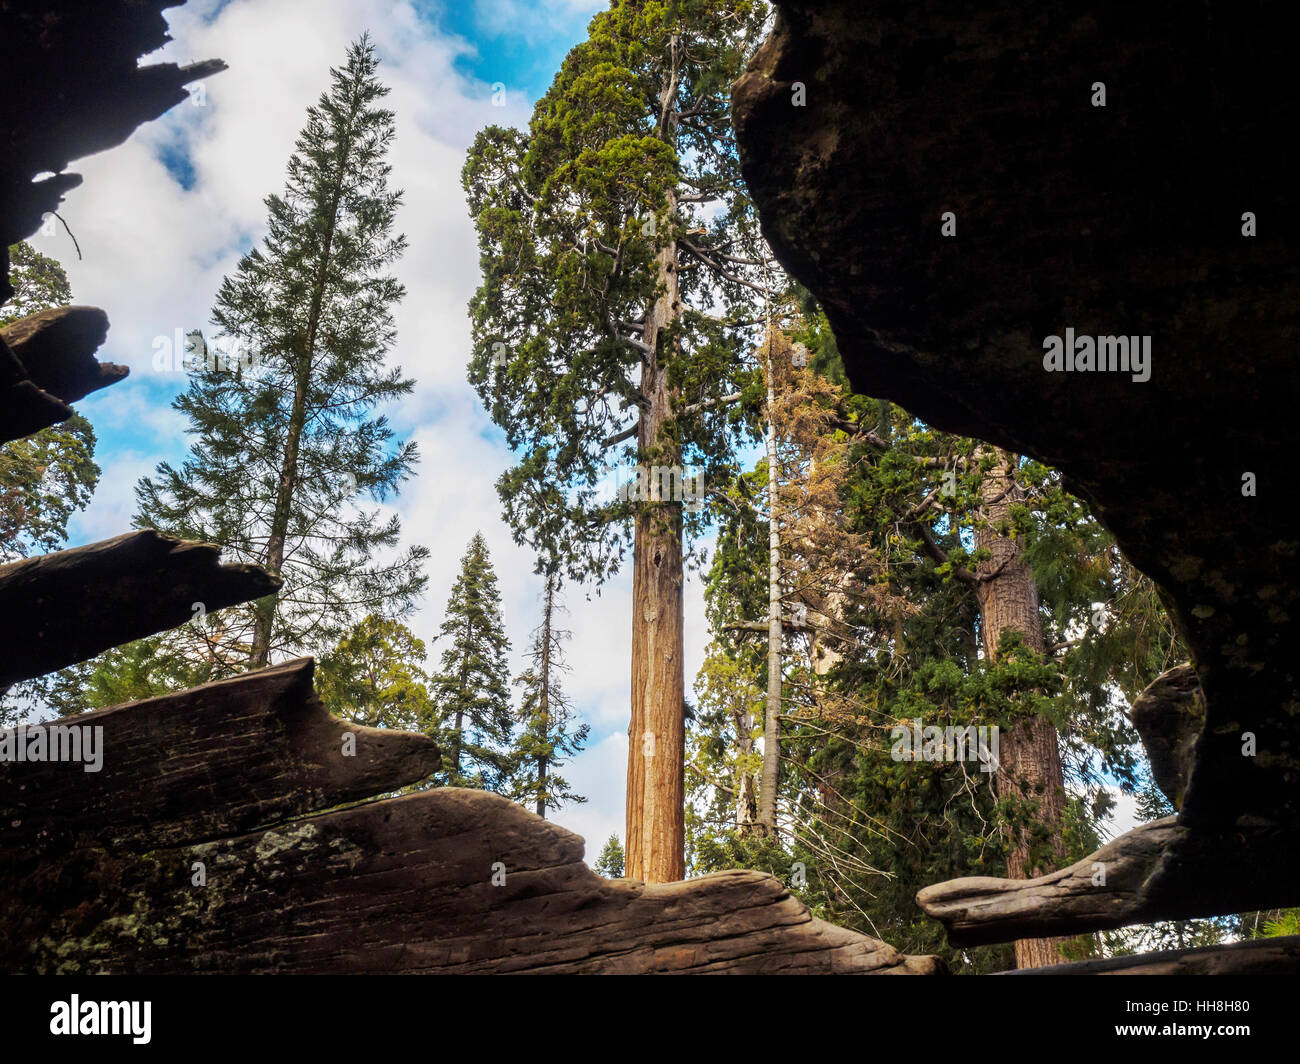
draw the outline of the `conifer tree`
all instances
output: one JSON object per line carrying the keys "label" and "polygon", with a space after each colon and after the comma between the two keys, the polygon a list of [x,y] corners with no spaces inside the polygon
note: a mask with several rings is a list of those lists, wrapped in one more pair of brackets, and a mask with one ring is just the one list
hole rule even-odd
{"label": "conifer tree", "polygon": [[543,599],[543,620],[533,634],[528,666],[516,681],[523,693],[520,709],[523,727],[515,746],[515,757],[519,767],[514,790],[515,799],[534,806],[537,815],[545,818],[547,809],[557,809],[566,802],[583,803],[587,798],[571,791],[569,783],[555,771],[581,749],[589,733],[589,725],[585,723],[572,731],[573,708],[560,683],[560,673],[570,671],[562,656],[563,641],[571,634],[556,625],[556,614],[563,608],[558,599],[558,578],[554,572],[547,572]]}
{"label": "conifer tree", "polygon": [[432,680],[433,700],[439,715],[442,742],[444,782],[454,786],[468,786],[501,792],[508,788],[515,766],[510,746],[514,720],[508,687],[509,677],[506,655],[509,647],[502,620],[496,577],[485,541],[480,533],[474,534],[462,559],[460,572],[452,590],[438,639],[449,640],[442,652],[439,671]]}
{"label": "conifer tree", "polygon": [[[774,389],[783,594],[807,608],[807,627],[788,626],[782,654],[780,834],[777,847],[750,828],[756,736],[766,663],[756,636],[769,630],[771,537],[761,502],[771,473],[761,463],[731,490],[705,595],[713,638],[697,687],[702,710],[690,733],[691,873],[745,865],[787,876],[794,861],[805,867],[804,899],[836,921],[864,928],[911,952],[941,952],[955,967],[996,970],[1026,961],[1019,944],[953,951],[936,923],[917,917],[914,892],[926,884],[967,875],[1024,875],[1026,851],[1038,867],[1080,859],[1100,846],[1098,831],[1111,803],[1107,788],[1135,785],[1135,736],[1122,711],[1157,675],[1186,656],[1150,582],[1134,572],[1083,503],[1064,492],[1058,475],[1036,461],[1011,462],[1023,491],[1000,517],[991,506],[1003,493],[987,490],[1000,459],[977,457],[981,444],[936,431],[888,402],[826,391],[826,382],[846,383],[824,317],[810,303],[798,339],[808,347],[808,371],[784,369],[793,385],[814,369],[825,381]],[[1065,791],[1053,816],[1036,793],[1017,798],[992,771],[957,762],[896,759],[890,745],[896,728],[919,720],[928,726],[998,726],[1003,763],[1017,725],[1038,720],[1058,729]],[[981,537],[989,532],[1016,539],[1017,556],[1030,571],[1021,592],[1036,595],[1037,650],[1019,629],[998,632],[995,654],[987,652],[993,627],[978,590],[1009,570]],[[1059,944],[1073,956],[1097,947],[1091,936]]]}
{"label": "conifer tree", "polygon": [[[729,89],[761,35],[767,5],[740,0],[694,0],[688,3],[617,0],[590,23],[588,40],[571,50],[552,87],[537,104],[528,132],[491,127],[477,136],[463,176],[479,235],[484,282],[471,304],[475,349],[468,375],[519,459],[498,481],[508,520],[520,541],[563,562],[570,578],[601,581],[633,550],[633,605],[626,850],[628,876],[658,883],[684,877],[684,741],[683,602],[684,546],[706,521],[704,512],[682,513],[688,467],[693,496],[735,476],[733,452],[762,397],[746,334],[760,320],[770,261],[741,179],[729,111]],[[607,482],[618,467],[635,467],[638,490],[618,496]]]}
{"label": "conifer tree", "polygon": [[249,252],[221,285],[212,315],[220,334],[173,406],[188,418],[194,441],[181,469],[164,463],[137,487],[137,526],[222,545],[226,560],[262,565],[285,580],[280,591],[233,613],[223,649],[256,669],[276,656],[330,651],[353,623],[372,612],[401,616],[423,586],[424,547],[398,553],[399,521],[364,506],[364,498],[381,503],[408,477],[417,455],[413,443],[396,441],[386,418],[375,409],[410,392],[412,383],[384,362],[395,340],[392,310],[404,288],[387,270],[405,247],[405,238],[392,230],[401,193],[389,188],[387,153],[394,135],[393,113],[379,104],[388,91],[376,77],[378,59],[367,37],[350,46],[344,67],[331,70],[331,85],[308,114],[289,162],[285,192],[267,197],[268,231],[263,245]]}
{"label": "conifer tree", "polygon": [[607,840],[600,854],[594,867],[594,871],[607,878],[624,878],[624,850],[618,836],[613,833]]}
{"label": "conifer tree", "polygon": [[407,627],[399,622],[371,614],[354,626],[332,651],[321,659],[316,674],[316,690],[329,712],[363,725],[413,731],[429,731],[435,715],[423,665],[426,654],[425,644]]}

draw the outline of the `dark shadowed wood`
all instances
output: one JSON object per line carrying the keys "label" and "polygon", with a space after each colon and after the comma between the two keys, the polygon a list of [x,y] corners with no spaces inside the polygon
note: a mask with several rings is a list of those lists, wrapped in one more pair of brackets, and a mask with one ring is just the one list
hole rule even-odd
{"label": "dark shadowed wood", "polygon": [[998,975],[1217,975],[1300,974],[1300,935],[1255,940],[1224,945],[1086,961],[1043,967],[1031,972],[1005,972]]}
{"label": "dark shadowed wood", "polygon": [[70,406],[39,388],[30,378],[24,365],[11,350],[0,334],[0,443],[16,440],[70,417],[74,412]]}
{"label": "dark shadowed wood", "polygon": [[[815,920],[776,878],[756,872],[726,872],[680,883],[657,885],[599,878],[582,862],[583,840],[500,797],[486,792],[444,788],[293,821],[261,832],[132,856],[93,848],[74,854],[63,877],[48,867],[26,882],[0,913],[9,967],[36,972],[230,972],[581,973],[714,972],[927,974],[944,970],[935,958],[907,957],[877,940]],[[203,862],[207,886],[193,886],[194,862]]]}
{"label": "dark shadowed wood", "polygon": [[[307,658],[175,694],[70,717],[45,725],[102,729],[102,769],[88,773],[82,765],[63,762],[0,762],[0,849],[9,854],[44,854],[89,839],[109,847],[146,844],[156,847],[238,832],[400,788],[429,776],[441,764],[436,743],[424,735],[358,726],[328,714],[312,689],[313,661]],[[353,754],[344,755],[344,735],[354,736]]]}
{"label": "dark shadowed wood", "polygon": [[1196,743],[1204,726],[1205,714],[1204,698],[1194,671],[1190,664],[1182,664],[1164,672],[1135,699],[1129,711],[1129,717],[1140,736],[1149,757],[1153,780],[1176,809],[1180,808],[1190,772]]}
{"label": "dark shadowed wood", "polygon": [[280,579],[252,565],[220,565],[220,549],[212,544],[191,543],[145,530],[74,549],[17,561],[0,568],[0,687],[81,661],[117,645],[189,622],[196,602],[209,612],[269,594],[280,586]]}
{"label": "dark shadowed wood", "polygon": [[21,379],[8,384],[0,383],[0,444],[23,438],[68,418],[74,413],[72,408],[40,389],[29,380]]}
{"label": "dark shadowed wood", "polygon": [[94,391],[112,384],[128,375],[128,367],[95,361],[93,354],[104,342],[109,328],[107,315],[101,309],[84,306],[69,306],[46,310],[13,323],[0,330],[0,338],[21,364],[34,384],[65,403],[71,403]]}
{"label": "dark shadowed wood", "polygon": [[17,440],[70,417],[74,413],[70,403],[95,390],[111,385],[127,376],[129,368],[111,363],[99,363],[92,354],[103,343],[108,327],[107,316],[99,309],[87,307],[66,307],[42,312],[0,329],[0,443]]}
{"label": "dark shadowed wood", "polygon": [[[894,401],[930,424],[1048,462],[1109,528],[1130,560],[1159,585],[1192,655],[1204,701],[1204,725],[1190,733],[1186,699],[1143,710],[1161,780],[1179,799],[1179,823],[1191,833],[1165,863],[1143,858],[1152,870],[1191,862],[1202,881],[1188,885],[1161,875],[1142,889],[1144,918],[1242,911],[1273,895],[1288,854],[1267,844],[1300,833],[1300,673],[1293,664],[1300,637],[1300,526],[1294,517],[1294,398],[1300,385],[1300,284],[1293,170],[1278,132],[1297,122],[1286,12],[1264,0],[1194,7],[1172,0],[1089,8],[1059,0],[1010,0],[996,5],[900,0],[781,0],[775,25],[732,95],[741,166],[774,253],[825,307],[854,390]],[[1120,910],[1136,912],[1116,895],[1055,897],[1047,879],[978,890],[953,914],[959,925],[983,913],[984,942],[1048,927],[1059,905],[1061,931],[1101,927]],[[1079,335],[1150,338],[1149,379],[1127,372],[1047,372],[1044,340]],[[959,900],[967,888],[942,885],[921,896]],[[1293,877],[1277,904],[1300,904],[1300,877]],[[1105,108],[1092,106],[1097,81],[1109,92]],[[791,105],[796,82],[806,87],[805,107]],[[1255,216],[1256,236],[1243,235],[1246,211]],[[946,212],[955,220],[956,236],[942,233]]]}
{"label": "dark shadowed wood", "polygon": [[0,103],[0,263],[0,304],[12,293],[7,277],[7,247],[37,231],[46,212],[56,210],[64,193],[80,184],[80,176],[64,172],[70,161],[121,144],[139,126],[186,99],[185,84],[225,69],[221,61],[209,60],[182,68],[173,63],[141,64],[139,58],[162,47],[169,39],[163,11],[177,0],[7,0],[0,8],[0,70],[4,70],[4,93]]}
{"label": "dark shadowed wood", "polygon": [[1069,935],[1164,919],[1186,919],[1288,906],[1297,897],[1294,857],[1300,838],[1266,826],[1242,827],[1224,834],[1190,830],[1169,817],[1134,828],[1075,865],[1035,879],[1020,881],[983,877],[961,878],[926,887],[916,895],[922,911],[944,923],[951,943],[962,946],[1001,942],[1029,936]]}

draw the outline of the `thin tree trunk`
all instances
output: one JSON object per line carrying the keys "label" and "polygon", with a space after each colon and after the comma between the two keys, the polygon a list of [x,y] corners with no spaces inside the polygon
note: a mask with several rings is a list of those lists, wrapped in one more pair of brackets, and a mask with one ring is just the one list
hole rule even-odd
{"label": "thin tree trunk", "polygon": [[777,794],[779,783],[780,744],[780,716],[782,701],[782,631],[780,573],[780,538],[778,508],[778,474],[776,428],[772,412],[775,407],[774,367],[772,363],[773,338],[769,334],[767,341],[767,401],[768,413],[767,436],[769,536],[768,667],[764,732],[764,744],[757,819],[759,832],[772,836],[776,835]]}
{"label": "thin tree trunk", "polygon": [[[626,808],[626,877],[651,883],[679,881],[685,877],[684,708],[682,511],[680,502],[642,500],[634,520],[631,682],[631,710]],[[643,339],[649,350],[643,354],[641,390],[647,401],[638,421],[639,456],[661,466],[680,467],[680,447],[665,430],[673,420],[673,404],[666,374],[670,352],[659,353],[659,335],[680,317],[676,241],[669,241],[656,255],[659,294],[646,312]],[[672,38],[672,61],[659,97],[661,108],[660,133],[669,144],[676,143],[677,37]],[[664,206],[670,219],[677,205],[671,192]]]}
{"label": "thin tree trunk", "polygon": [[[306,422],[306,393],[312,368],[312,359],[316,348],[333,244],[343,192],[343,177],[351,147],[351,121],[355,120],[357,105],[354,101],[349,127],[339,146],[337,177],[333,188],[312,293],[302,351],[299,355],[295,369],[295,389],[267,545],[264,567],[279,576],[284,561],[286,538],[298,481],[297,462],[301,438]],[[268,664],[279,594],[275,593],[259,601],[255,609],[254,637],[250,653],[250,668],[261,668]]]}
{"label": "thin tree trunk", "polygon": [[[301,367],[302,363],[310,364],[309,356],[300,361],[282,463],[277,486],[277,493],[266,550],[265,567],[279,576],[283,563],[286,536],[297,483],[297,461],[301,437],[306,418],[305,375]],[[258,601],[255,611],[254,637],[250,655],[250,668],[261,668],[268,664],[275,618],[278,602],[278,592]]]}
{"label": "thin tree trunk", "polygon": [[[1011,630],[1020,632],[1026,646],[1040,654],[1045,652],[1034,576],[1023,559],[1020,541],[998,530],[1011,527],[1011,508],[1023,501],[1024,493],[1015,480],[1015,458],[997,448],[998,461],[984,478],[981,488],[986,522],[975,530],[976,546],[989,549],[991,557],[980,566],[977,576],[990,576],[976,586],[981,612],[984,654],[989,661],[994,661],[1002,632]],[[1056,731],[1048,721],[1033,716],[1016,725],[1009,734],[1000,736],[999,768],[995,778],[999,797],[1037,802],[1034,822],[1052,832],[1054,857],[1046,863],[1034,863],[1028,831],[1016,832],[1007,862],[1010,879],[1030,879],[1059,867],[1064,855],[1062,833],[1065,800],[1064,783]],[[1014,943],[1017,968],[1032,968],[1062,961],[1057,947],[1065,938],[1023,939]],[[976,453],[977,461],[991,451],[981,446]]]}
{"label": "thin tree trunk", "polygon": [[737,731],[737,751],[741,769],[736,777],[735,810],[735,825],[737,834],[743,836],[754,833],[757,817],[757,801],[755,777],[748,767],[754,746],[753,731],[753,716],[749,711],[744,700],[732,713]]}
{"label": "thin tree trunk", "polygon": [[548,573],[545,594],[543,626],[540,703],[540,728],[543,750],[538,759],[538,772],[535,810],[537,815],[545,820],[546,814],[545,792],[548,764],[548,758],[545,752],[549,737],[549,708],[552,620],[554,596],[554,576]]}
{"label": "thin tree trunk", "polygon": [[463,710],[458,708],[455,715],[455,720],[451,754],[450,758],[451,772],[449,783],[455,786],[459,786],[460,773],[463,718]]}
{"label": "thin tree trunk", "polygon": [[[462,661],[457,696],[457,706],[451,756],[452,773],[448,782],[454,786],[460,786],[463,721],[464,715],[463,708],[468,685],[468,660]],[[465,632],[465,647],[473,647],[472,625],[467,617]]]}

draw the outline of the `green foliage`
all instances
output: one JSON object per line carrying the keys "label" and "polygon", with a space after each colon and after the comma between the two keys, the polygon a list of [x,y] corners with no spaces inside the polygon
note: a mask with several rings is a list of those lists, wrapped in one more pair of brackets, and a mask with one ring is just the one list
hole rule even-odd
{"label": "green foliage", "polygon": [[757,780],[762,761],[756,744],[763,731],[764,691],[753,679],[761,671],[750,648],[747,662],[742,663],[715,640],[710,646],[694,685],[698,701],[688,725],[685,766],[686,809],[685,814],[687,868],[714,869],[710,855],[720,840],[752,830],[757,811]]}
{"label": "green foliage", "polygon": [[224,344],[255,361],[250,367],[214,357],[192,372],[188,387],[172,405],[186,417],[193,443],[180,469],[165,462],[139,484],[137,526],[222,545],[225,560],[262,565],[284,577],[283,589],[256,604],[224,610],[223,660],[259,665],[271,659],[308,652],[325,655],[367,614],[402,617],[424,585],[425,547],[399,552],[400,522],[364,501],[384,502],[410,474],[416,458],[414,444],[397,441],[379,407],[409,393],[413,384],[385,362],[395,338],[392,310],[404,289],[387,270],[406,245],[391,229],[402,194],[389,188],[387,153],[394,135],[393,113],[379,104],[388,91],[376,77],[378,61],[367,38],[350,47],[344,67],[331,70],[331,86],[310,109],[289,161],[285,192],[267,197],[268,231],[262,246],[250,251],[221,285],[212,316]]}
{"label": "green foliage", "polygon": [[1264,938],[1300,935],[1300,909],[1277,910],[1272,917],[1264,921],[1263,926],[1254,937]]}
{"label": "green foliage", "polygon": [[556,625],[556,616],[563,608],[558,599],[557,577],[548,573],[543,597],[544,609],[542,622],[533,633],[526,670],[515,680],[522,691],[520,714],[523,726],[515,742],[513,756],[517,768],[512,790],[512,798],[532,807],[542,817],[566,803],[583,803],[587,799],[572,790],[569,783],[555,771],[581,750],[590,731],[586,722],[573,729],[574,708],[562,689],[560,675],[570,670],[563,658],[563,644],[570,634]]}
{"label": "green foliage", "polygon": [[[78,413],[70,418],[25,438],[0,445],[0,561],[55,551],[66,541],[68,522],[73,514],[89,505],[101,471],[93,458],[97,438],[89,422]],[[66,275],[59,263],[38,252],[24,241],[9,248],[14,296],[0,310],[0,327],[47,309],[70,305],[72,297]]]}
{"label": "green foliage", "polygon": [[331,713],[365,726],[433,733],[435,709],[427,687],[429,680],[421,665],[426,656],[425,644],[400,622],[372,614],[356,624],[318,664],[315,681],[316,692]]}
{"label": "green foliage", "polygon": [[59,717],[155,697],[202,684],[215,678],[213,664],[200,656],[199,647],[202,637],[189,624],[174,631],[134,641],[112,649],[92,659],[31,681],[31,692]]}
{"label": "green foliage", "polygon": [[[721,523],[706,590],[706,612],[715,638],[696,685],[702,708],[688,735],[689,854],[692,873],[740,865],[763,868],[783,878],[819,915],[883,938],[908,952],[938,952],[958,971],[995,971],[1011,964],[1010,946],[953,951],[938,924],[920,915],[913,898],[922,886],[963,875],[1004,875],[1010,832],[1029,839],[1032,859],[1051,865],[1062,840],[1067,861],[1081,859],[1102,844],[1099,828],[1112,812],[1114,784],[1133,789],[1140,783],[1140,755],[1123,711],[1126,702],[1184,652],[1152,587],[1127,564],[1085,506],[1062,490],[1057,473],[1035,462],[1021,462],[1016,476],[1027,491],[1025,505],[1013,506],[1005,533],[1021,539],[1038,588],[1047,655],[1034,653],[1017,632],[1005,632],[993,662],[980,653],[980,612],[970,575],[985,558],[972,533],[982,508],[980,489],[991,459],[976,460],[976,442],[941,433],[886,402],[844,395],[837,422],[855,441],[838,520],[864,543],[845,613],[834,667],[821,674],[797,637],[786,636],[779,838],[748,831],[736,801],[746,772],[756,774],[761,759],[751,747],[765,686],[764,648],[742,626],[766,618],[768,527],[754,504],[767,480],[764,461],[737,481]],[[1050,720],[1060,735],[1068,789],[1062,835],[1043,823],[1035,799],[1000,799],[978,764],[893,760],[889,747],[892,729],[919,721],[924,726],[996,726],[1004,734],[1030,715]],[[813,299],[803,294],[804,319],[793,334],[808,347],[810,367],[829,380],[844,380],[834,339]],[[1074,957],[1123,947],[1124,939],[1085,936],[1066,945]],[[1210,941],[1222,927],[1197,925],[1157,929],[1157,934]]]}
{"label": "green foliage", "polygon": [[[618,567],[630,542],[630,502],[617,500],[609,477],[620,462],[689,466],[712,487],[732,478],[731,452],[751,417],[761,391],[735,322],[757,317],[752,275],[764,256],[752,205],[743,191],[729,114],[729,87],[757,40],[766,5],[735,0],[664,4],[647,0],[620,0],[591,20],[588,39],[570,52],[548,93],[537,104],[528,131],[491,127],[478,134],[462,174],[479,237],[483,283],[471,302],[474,348],[467,375],[519,459],[497,484],[514,535],[578,579],[603,579]],[[641,340],[648,310],[662,291],[666,254],[679,286],[679,305],[650,345]],[[653,406],[664,421],[657,439],[608,444]],[[687,516],[688,531],[702,528],[704,514]],[[726,307],[727,322],[709,316],[714,305]]]}
{"label": "green foliage", "polygon": [[461,561],[461,571],[453,587],[438,638],[447,641],[441,656],[440,669],[431,682],[433,700],[438,716],[443,755],[441,781],[456,786],[476,787],[506,793],[517,766],[511,747],[514,716],[510,702],[506,653],[509,647],[502,620],[496,577],[485,541],[477,532]]}
{"label": "green foliage", "polygon": [[97,437],[89,422],[78,413],[60,424],[47,427],[32,435],[0,446],[0,561],[57,551],[67,540],[69,518],[89,504],[101,472],[93,457]]}
{"label": "green foliage", "polygon": [[605,844],[593,868],[596,873],[607,878],[624,878],[624,850],[619,838],[616,834],[612,834]]}
{"label": "green foliage", "polygon": [[44,310],[71,305],[72,294],[65,271],[57,261],[40,253],[26,241],[9,246],[9,281],[15,292],[7,303],[0,307],[0,328]]}

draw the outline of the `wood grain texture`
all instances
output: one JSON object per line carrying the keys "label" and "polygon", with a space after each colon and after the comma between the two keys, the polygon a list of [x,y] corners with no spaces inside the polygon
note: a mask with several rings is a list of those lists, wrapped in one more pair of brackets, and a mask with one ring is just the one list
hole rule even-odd
{"label": "wood grain texture", "polygon": [[[401,788],[436,772],[441,762],[436,742],[426,736],[359,726],[328,714],[312,687],[314,663],[307,658],[174,694],[52,721],[47,725],[102,729],[103,767],[96,773],[66,762],[0,762],[0,846],[6,853],[43,854],[66,851],[89,841],[102,846],[164,846],[240,832]],[[344,735],[353,736],[352,753],[345,753]]]}
{"label": "wood grain texture", "polygon": [[1267,825],[1238,828],[1224,834],[1187,829],[1173,816],[1136,827],[1070,867],[1028,881],[969,876],[926,887],[916,897],[923,912],[943,922],[953,945],[964,946],[1007,941],[1029,935],[1069,935],[1167,919],[1186,919],[1284,907],[1295,899],[1295,856],[1300,838]]}
{"label": "wood grain texture", "polygon": [[[1141,907],[1043,879],[977,890],[951,918],[964,928],[984,912],[1005,936],[1110,927],[1119,909],[1159,919],[1300,903],[1300,876],[1277,891],[1292,854],[1266,845],[1300,832],[1300,673],[1293,664],[1300,637],[1300,533],[1289,491],[1294,462],[1293,398],[1300,386],[1300,279],[1293,174],[1277,132],[1296,123],[1284,12],[1265,0],[1192,9],[1174,0],[1080,6],[1055,0],[1011,0],[998,4],[781,0],[773,29],[732,92],[741,167],[775,255],[825,308],[854,390],[893,401],[927,423],[1054,466],[1111,532],[1130,561],[1157,583],[1191,655],[1204,704],[1201,724],[1182,698],[1144,706],[1143,727],[1162,781],[1178,798],[1180,837],[1166,861],[1147,852],[1155,829],[1121,844],[1157,878],[1143,887]],[[1047,372],[1045,339],[1079,335],[1150,338],[1149,379],[1125,372]],[[931,904],[966,893],[967,886],[944,885],[922,893]],[[1160,870],[1184,864],[1196,873],[1192,885],[1180,884]],[[1243,234],[1246,212],[1274,226]],[[1110,93],[1105,107],[1093,107],[1097,81]],[[791,106],[795,83],[806,86],[805,106]],[[955,218],[955,236],[942,234],[947,212]]]}
{"label": "wood grain texture", "polygon": [[[67,869],[76,875],[56,879],[48,863],[6,900],[7,967],[30,972],[586,973],[766,973],[937,974],[944,970],[937,958],[906,957],[882,942],[814,919],[776,878],[756,872],[726,872],[678,883],[657,885],[600,878],[582,862],[584,841],[503,798],[486,792],[443,788],[305,818],[244,835],[129,855],[91,846],[70,856]],[[192,885],[195,861],[206,869],[206,886]],[[52,890],[61,893],[56,906],[47,903]]]}
{"label": "wood grain texture", "polygon": [[[739,870],[661,886],[601,879],[583,863],[583,840],[493,793],[443,788],[341,808],[346,803],[418,782],[439,767],[438,749],[429,737],[352,725],[327,714],[312,690],[312,661],[305,659],[173,695],[68,718],[61,725],[103,728],[104,764],[97,774],[65,762],[0,764],[0,967],[21,972],[459,972],[716,972],[933,974],[944,970],[935,958],[905,956],[880,941],[819,921],[772,876]],[[344,754],[348,734],[355,738],[355,755]]]}
{"label": "wood grain texture", "polygon": [[220,565],[220,549],[212,544],[192,543],[145,529],[82,547],[21,560],[0,567],[0,644],[6,649],[0,660],[0,687],[82,661],[114,646],[186,623],[192,616],[193,603],[202,603],[207,613],[265,595],[279,588],[281,581],[255,565]]}
{"label": "wood grain texture", "polygon": [[1300,975],[1300,936],[1288,936],[1189,949],[1085,961],[1039,968],[1031,972],[1007,972],[1002,975]]}

